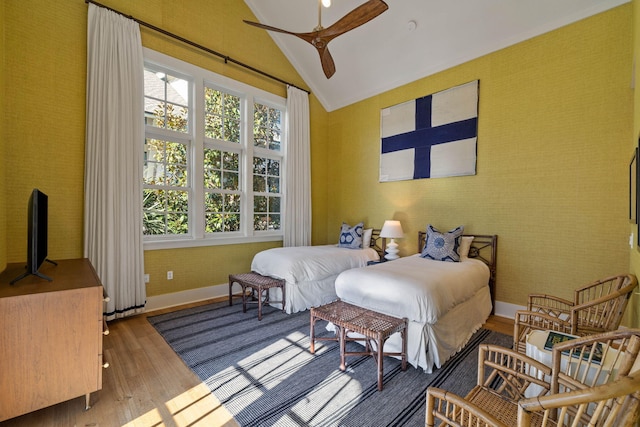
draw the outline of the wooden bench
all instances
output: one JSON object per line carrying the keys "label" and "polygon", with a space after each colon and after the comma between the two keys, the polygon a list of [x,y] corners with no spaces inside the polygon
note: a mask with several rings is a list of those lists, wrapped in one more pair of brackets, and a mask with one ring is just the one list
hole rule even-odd
{"label": "wooden bench", "polygon": [[[402,370],[406,370],[407,361],[406,348],[407,318],[401,319],[356,306],[339,300],[316,308],[311,308],[310,321],[310,352],[315,354],[315,340],[331,340],[339,342],[340,350],[340,368],[343,372],[346,368],[345,357],[355,355],[372,355],[376,361],[378,372],[378,391],[383,390],[383,356],[401,356]],[[315,324],[318,319],[330,322],[336,326],[336,337],[315,337]],[[400,331],[402,342],[402,351],[398,353],[383,352],[384,344],[389,337]],[[346,352],[346,341],[365,341],[365,351],[353,352]],[[348,337],[349,332],[356,333],[364,337]]]}
{"label": "wooden bench", "polygon": [[[233,298],[232,289],[234,283],[238,283],[242,289],[243,313],[246,313],[246,309],[247,303],[258,303],[258,321],[262,320],[262,310],[263,304],[281,303],[283,312],[285,309],[285,280],[261,275],[254,272],[249,273],[235,274],[229,275],[229,304],[231,307]],[[281,301],[270,301],[269,296],[269,288],[280,288],[282,293]],[[258,301],[247,301],[248,296],[245,288],[251,288],[250,296]],[[255,295],[257,292],[257,299]]]}

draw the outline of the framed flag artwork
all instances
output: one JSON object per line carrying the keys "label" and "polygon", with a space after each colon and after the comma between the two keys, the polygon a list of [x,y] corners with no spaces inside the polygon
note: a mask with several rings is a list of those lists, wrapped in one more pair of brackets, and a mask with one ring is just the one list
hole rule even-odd
{"label": "framed flag artwork", "polygon": [[380,182],[442,177],[472,175],[476,175],[478,102],[479,80],[471,82],[413,100],[389,107],[381,110],[381,129]]}

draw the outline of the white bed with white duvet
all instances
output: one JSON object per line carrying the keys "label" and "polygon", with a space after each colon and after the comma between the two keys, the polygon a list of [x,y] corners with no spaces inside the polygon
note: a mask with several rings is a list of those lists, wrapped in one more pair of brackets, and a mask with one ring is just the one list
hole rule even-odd
{"label": "white bed with white duvet", "polygon": [[[408,317],[407,359],[416,368],[420,367],[429,373],[438,368],[465,345],[475,331],[479,329],[491,313],[493,305],[493,288],[495,284],[495,263],[497,236],[474,236],[472,244],[470,236],[465,236],[465,243],[470,245],[469,253],[456,261],[452,262],[423,258],[418,254],[366,267],[344,271],[337,278],[335,284],[337,296],[345,302],[400,318]],[[398,352],[401,348],[400,335],[396,334],[385,343],[385,352]],[[421,231],[421,243],[423,238],[425,233]]]}
{"label": "white bed with white duvet", "polygon": [[[337,299],[335,288],[335,280],[341,272],[354,268],[366,266],[369,261],[376,261],[380,258],[379,254],[380,248],[374,244],[381,230],[369,229],[363,233],[364,248],[348,248],[337,245],[328,245],[275,248],[260,252],[254,256],[251,266],[252,271],[264,275],[285,280],[285,311],[290,314],[326,304]],[[281,291],[277,289],[271,289],[269,298],[274,301],[281,301]]]}

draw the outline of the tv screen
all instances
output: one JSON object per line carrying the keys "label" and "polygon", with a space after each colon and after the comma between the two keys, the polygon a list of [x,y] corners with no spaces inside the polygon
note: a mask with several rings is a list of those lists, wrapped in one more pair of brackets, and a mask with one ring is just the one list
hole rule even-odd
{"label": "tv screen", "polygon": [[35,274],[47,257],[48,247],[48,196],[37,189],[34,189],[29,200],[28,209],[28,244],[27,269],[31,274]]}
{"label": "tv screen", "polygon": [[39,272],[39,268],[43,264],[45,260],[55,264],[57,263],[47,260],[48,244],[48,196],[37,189],[33,189],[28,202],[27,229],[28,238],[27,245],[27,263],[25,272],[10,282],[12,284],[25,277],[32,275],[36,275],[47,280],[51,281],[51,278]]}

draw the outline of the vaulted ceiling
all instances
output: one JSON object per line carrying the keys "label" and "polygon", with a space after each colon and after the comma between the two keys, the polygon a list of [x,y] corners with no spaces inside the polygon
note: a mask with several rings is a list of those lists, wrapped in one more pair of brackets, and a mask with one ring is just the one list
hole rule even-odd
{"label": "vaulted ceiling", "polygon": [[[268,31],[271,36],[327,111],[332,111],[484,55],[628,2],[629,0],[387,0],[388,10],[369,22],[332,40],[328,46],[335,63],[336,73],[328,80],[323,72],[317,49],[295,36]],[[318,0],[245,0],[259,22],[293,32],[311,32],[318,23]],[[333,0],[329,8],[322,8],[322,27],[328,27],[366,0]],[[248,25],[247,31],[266,31]],[[253,20],[249,15],[243,19]]]}

